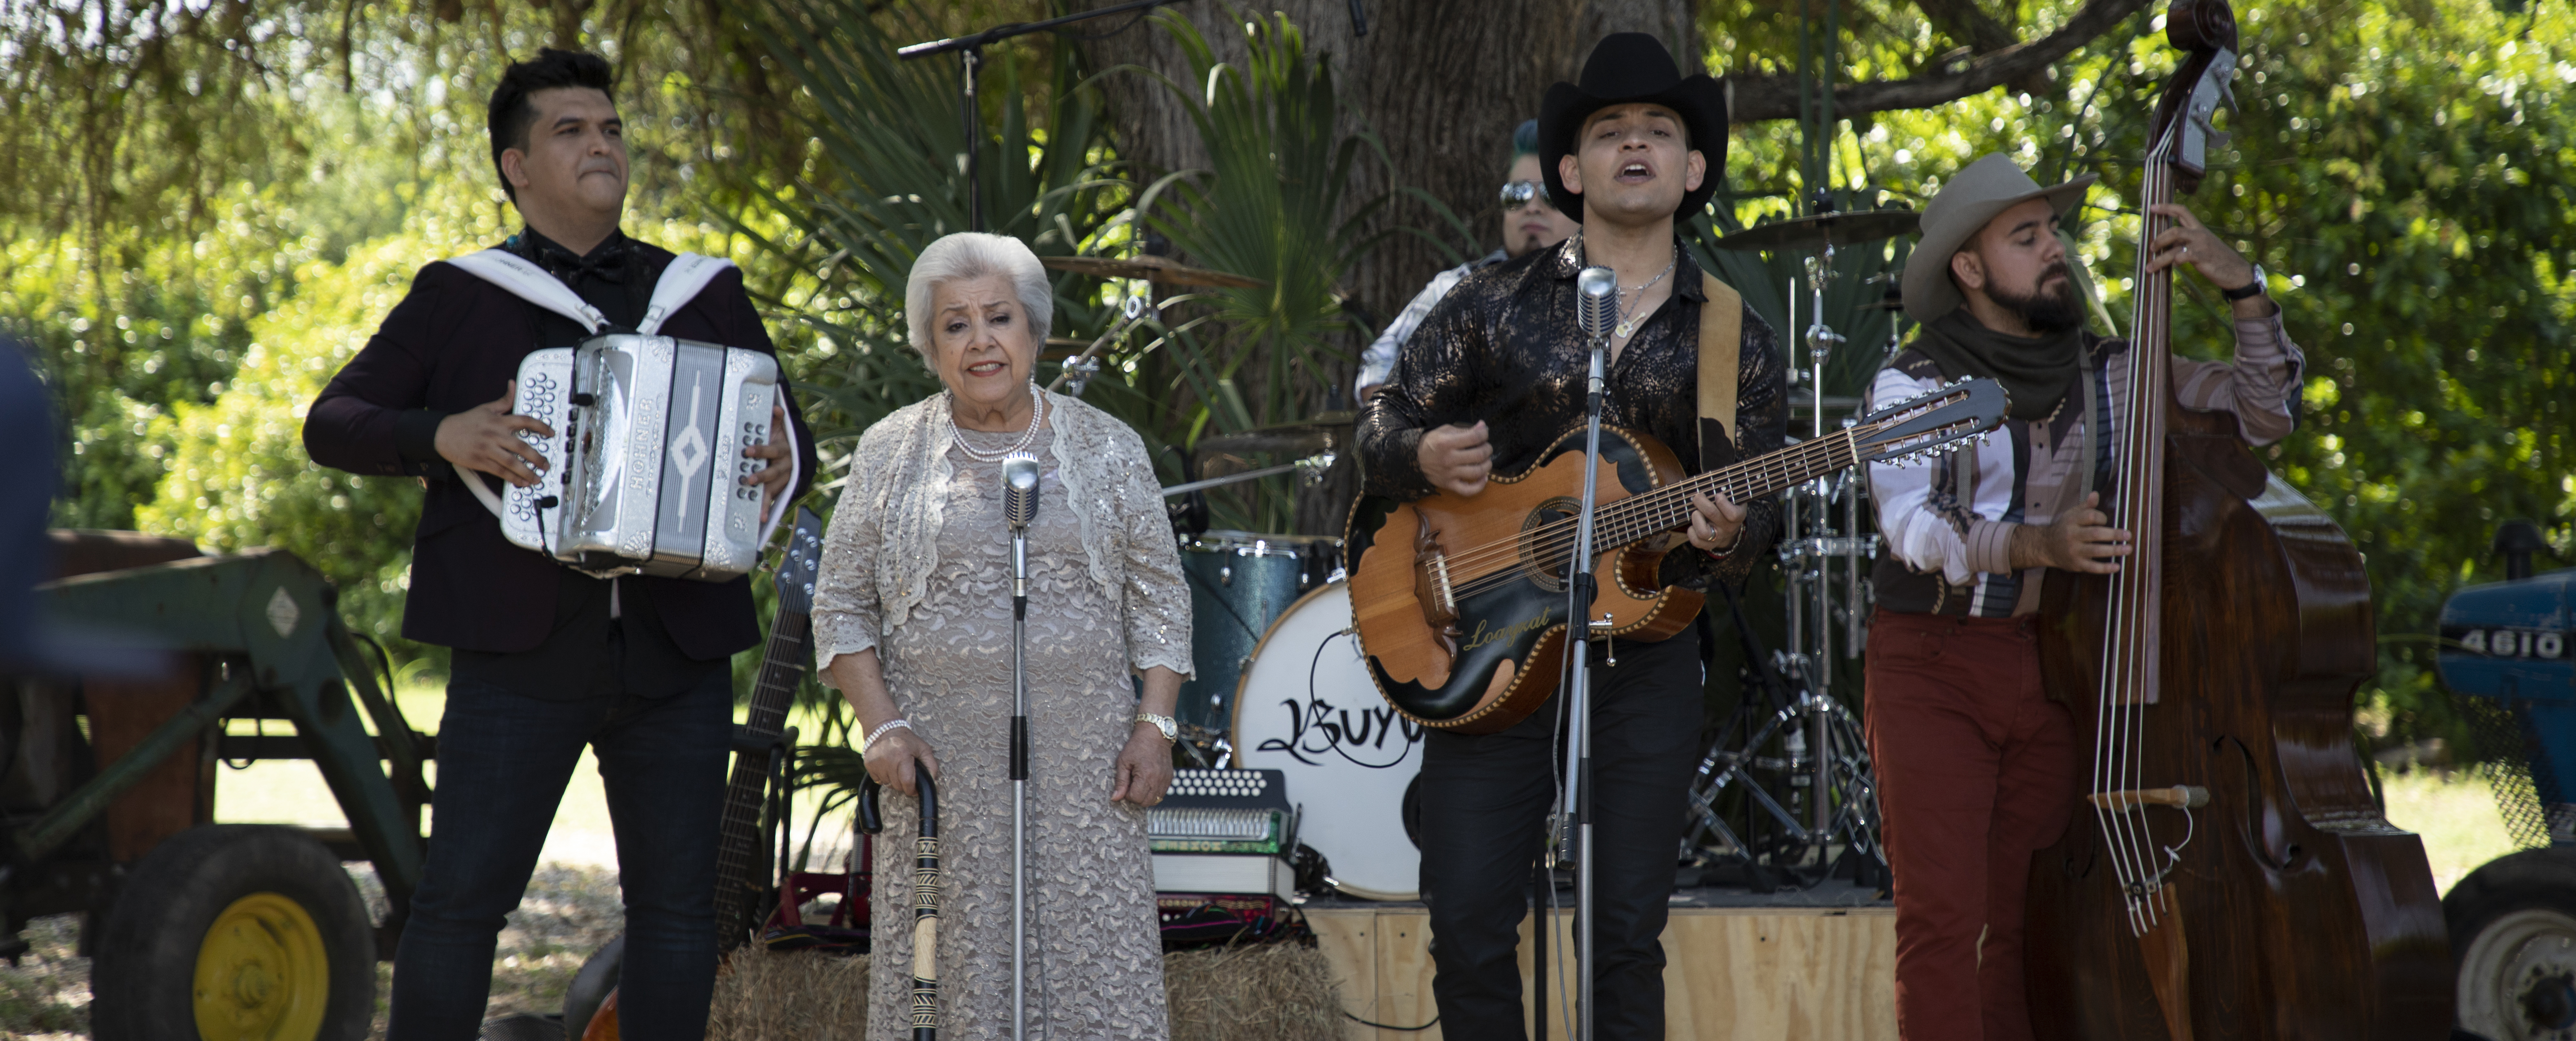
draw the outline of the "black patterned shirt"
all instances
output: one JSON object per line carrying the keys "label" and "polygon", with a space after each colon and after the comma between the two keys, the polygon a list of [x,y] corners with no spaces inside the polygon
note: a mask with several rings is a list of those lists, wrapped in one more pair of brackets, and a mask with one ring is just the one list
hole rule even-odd
{"label": "black patterned shirt", "polygon": [[[1488,423],[1495,474],[1516,474],[1539,463],[1539,454],[1584,420],[1588,355],[1579,332],[1574,281],[1584,265],[1579,234],[1559,246],[1476,271],[1461,280],[1405,343],[1382,390],[1362,410],[1358,439],[1367,493],[1410,502],[1435,491],[1420,469],[1417,450],[1424,430],[1447,424]],[[1609,373],[1604,423],[1648,435],[1673,450],[1689,474],[1701,471],[1697,419],[1697,342],[1703,294],[1700,269],[1677,239],[1673,291],[1617,354]],[[1783,363],[1773,329],[1747,304],[1742,320],[1735,459],[1765,454],[1783,447],[1787,416]],[[1664,581],[1694,584],[1706,573],[1738,584],[1780,532],[1776,501],[1767,497],[1748,505],[1747,523],[1734,549],[1713,562],[1686,547],[1665,557]]]}

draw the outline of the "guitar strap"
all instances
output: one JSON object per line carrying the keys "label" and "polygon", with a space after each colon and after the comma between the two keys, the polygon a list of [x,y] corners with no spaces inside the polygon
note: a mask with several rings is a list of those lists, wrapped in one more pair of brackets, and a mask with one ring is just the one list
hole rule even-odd
{"label": "guitar strap", "polygon": [[1741,294],[1711,274],[1702,273],[1704,300],[1701,310],[1698,343],[1697,407],[1703,471],[1737,462],[1735,422],[1738,402],[1743,305]]}

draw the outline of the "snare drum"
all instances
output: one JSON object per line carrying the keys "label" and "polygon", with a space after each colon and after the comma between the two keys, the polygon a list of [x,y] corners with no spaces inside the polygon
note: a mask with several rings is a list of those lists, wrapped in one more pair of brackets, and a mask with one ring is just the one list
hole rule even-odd
{"label": "snare drum", "polygon": [[1348,584],[1334,581],[1300,599],[1271,629],[1246,665],[1232,720],[1234,766],[1284,771],[1288,799],[1299,808],[1298,842],[1316,849],[1329,862],[1334,885],[1348,895],[1377,900],[1413,900],[1418,896],[1419,851],[1406,826],[1404,805],[1422,762],[1423,727],[1397,714],[1377,692],[1354,636]]}
{"label": "snare drum", "polygon": [[1210,531],[1182,546],[1182,569],[1192,593],[1194,675],[1181,686],[1177,721],[1222,735],[1231,720],[1233,699],[1244,663],[1273,621],[1311,589],[1339,578],[1341,539],[1331,537],[1259,534],[1235,531]]}

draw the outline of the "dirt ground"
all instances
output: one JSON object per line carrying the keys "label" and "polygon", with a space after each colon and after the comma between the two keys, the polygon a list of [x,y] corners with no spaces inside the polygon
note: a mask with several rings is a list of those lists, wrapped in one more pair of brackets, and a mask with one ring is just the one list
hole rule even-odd
{"label": "dirt ground", "polygon": [[[518,1012],[559,1013],[565,990],[587,956],[615,935],[622,921],[615,871],[597,867],[550,863],[540,867],[520,908],[511,914],[496,951],[492,997],[487,1016],[494,1018]],[[34,948],[13,967],[0,967],[0,1038],[33,1041],[74,1041],[88,1038],[88,959],[77,956],[80,918],[66,914],[32,921],[24,935]],[[370,864],[355,862],[346,865],[375,914],[383,914],[383,896]],[[378,1002],[372,1039],[383,1039],[391,966],[378,964]]]}
{"label": "dirt ground", "polygon": [[[489,1017],[560,1011],[564,991],[586,957],[618,932],[622,918],[614,869],[589,864],[550,862],[540,868],[521,907],[511,915],[497,949]],[[80,923],[73,915],[32,921],[24,935],[33,948],[13,965],[0,965],[0,1041],[85,1041],[88,1036],[88,960],[77,955]],[[2475,866],[2512,849],[2484,782],[2469,773],[2444,775],[2425,769],[2386,776],[2388,809],[2391,822],[2423,835],[2438,889],[2445,891]],[[383,914],[383,898],[370,865],[358,862],[346,865],[376,914]],[[389,993],[390,966],[380,964],[375,1038],[383,1037],[385,998]]]}

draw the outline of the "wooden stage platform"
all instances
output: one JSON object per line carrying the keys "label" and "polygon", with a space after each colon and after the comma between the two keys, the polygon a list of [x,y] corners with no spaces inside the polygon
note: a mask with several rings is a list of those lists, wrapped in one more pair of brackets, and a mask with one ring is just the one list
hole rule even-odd
{"label": "wooden stage platform", "polygon": [[[1667,1036],[1674,1041],[1744,1039],[1767,1041],[1895,1041],[1893,1001],[1894,911],[1877,901],[1801,906],[1755,898],[1732,900],[1686,891],[1678,896],[1663,940],[1667,956],[1666,983]],[[1335,971],[1337,993],[1349,1014],[1390,1027],[1415,1027],[1435,1018],[1427,911],[1420,903],[1317,902],[1306,906],[1306,915]],[[1439,1027],[1416,1031],[1374,1029],[1344,1020],[1344,1041],[1403,1041],[1443,1037]],[[1550,962],[1561,951],[1569,955],[1571,911],[1559,911],[1550,944]],[[1562,1038],[1564,1005],[1550,987],[1550,1038]],[[1530,992],[1530,921],[1523,921],[1521,956],[1525,995]]]}

